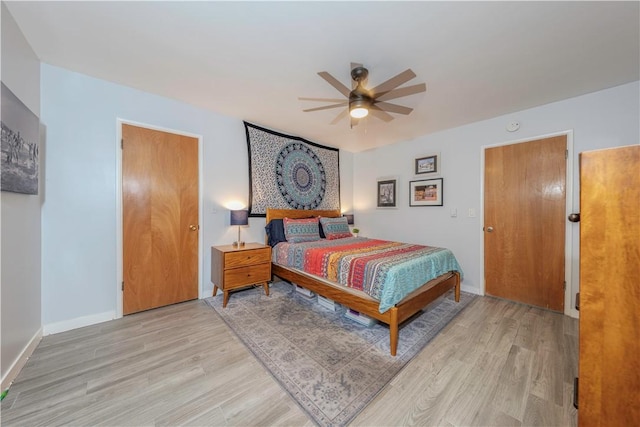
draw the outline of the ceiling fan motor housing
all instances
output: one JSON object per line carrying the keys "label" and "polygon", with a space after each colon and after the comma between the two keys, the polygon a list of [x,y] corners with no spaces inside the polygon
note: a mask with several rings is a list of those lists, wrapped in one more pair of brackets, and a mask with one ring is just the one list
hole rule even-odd
{"label": "ceiling fan motor housing", "polygon": [[358,83],[355,89],[350,92],[349,99],[349,109],[351,110],[355,108],[369,108],[373,102],[373,99],[368,90],[364,88],[363,83],[368,78],[368,70],[363,67],[356,67],[351,70],[351,78]]}
{"label": "ceiling fan motor housing", "polygon": [[350,93],[349,100],[349,109],[351,110],[357,108],[363,107],[368,109],[372,105],[373,99],[365,93],[360,92],[355,89]]}

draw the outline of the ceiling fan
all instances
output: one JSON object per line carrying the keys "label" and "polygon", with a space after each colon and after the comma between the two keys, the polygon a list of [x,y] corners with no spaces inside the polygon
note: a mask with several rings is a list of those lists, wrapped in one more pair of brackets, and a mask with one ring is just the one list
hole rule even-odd
{"label": "ceiling fan", "polygon": [[414,109],[407,107],[387,102],[386,101],[426,91],[426,83],[403,87],[398,87],[417,76],[412,70],[408,69],[373,88],[369,89],[365,87],[368,75],[368,70],[358,63],[351,63],[351,69],[352,85],[351,90],[326,71],[318,72],[318,75],[324,79],[348,99],[334,98],[308,98],[300,97],[299,100],[308,101],[333,102],[334,104],[303,110],[305,112],[309,112],[336,108],[347,106],[330,124],[335,124],[349,114],[351,121],[351,127],[357,125],[360,119],[370,114],[386,122],[393,120],[393,116],[388,112],[407,115],[411,113]]}

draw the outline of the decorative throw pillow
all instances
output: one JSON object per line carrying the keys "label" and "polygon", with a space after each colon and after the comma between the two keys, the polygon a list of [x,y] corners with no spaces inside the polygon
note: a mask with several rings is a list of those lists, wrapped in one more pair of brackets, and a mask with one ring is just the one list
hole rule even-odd
{"label": "decorative throw pillow", "polygon": [[284,218],[283,221],[286,240],[291,243],[298,243],[302,242],[315,241],[320,239],[318,218],[293,219],[289,218]]}
{"label": "decorative throw pillow", "polygon": [[331,218],[321,217],[320,222],[325,235],[328,240],[339,239],[341,238],[352,237],[347,221],[347,217],[343,217]]}
{"label": "decorative throw pillow", "polygon": [[286,238],[284,230],[283,219],[272,219],[269,223],[265,228],[268,240],[268,244],[273,247],[277,244],[281,242],[286,242]]}

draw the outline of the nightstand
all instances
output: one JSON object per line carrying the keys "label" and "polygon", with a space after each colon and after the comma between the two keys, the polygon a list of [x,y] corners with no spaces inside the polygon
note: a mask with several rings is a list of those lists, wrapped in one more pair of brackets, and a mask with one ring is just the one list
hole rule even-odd
{"label": "nightstand", "polygon": [[263,244],[255,243],[248,243],[243,246],[224,245],[211,247],[211,280],[214,285],[212,296],[216,296],[218,288],[223,291],[223,307],[227,306],[230,290],[244,287],[261,283],[267,296],[269,295],[269,287],[268,283],[271,279],[271,247]]}

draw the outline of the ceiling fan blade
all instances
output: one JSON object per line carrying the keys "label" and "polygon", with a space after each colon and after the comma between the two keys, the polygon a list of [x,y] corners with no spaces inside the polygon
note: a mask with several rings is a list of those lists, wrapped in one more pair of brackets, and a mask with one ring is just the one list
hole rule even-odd
{"label": "ceiling fan blade", "polygon": [[396,89],[395,89],[381,94],[375,98],[378,101],[386,101],[419,93],[426,91],[426,84],[424,83],[415,85]]}
{"label": "ceiling fan blade", "polygon": [[343,111],[330,122],[331,125],[333,125],[337,123],[349,114],[349,112],[348,108]]}
{"label": "ceiling fan blade", "polygon": [[374,104],[375,105],[371,105],[369,112],[373,115],[382,120],[386,122],[392,121],[394,117],[382,110]]}
{"label": "ceiling fan blade", "polygon": [[323,71],[324,72],[318,72],[318,75],[324,79],[341,93],[346,97],[348,98],[350,94],[350,89],[348,88],[335,78],[327,72]]}
{"label": "ceiling fan blade", "polygon": [[407,115],[411,113],[413,109],[408,107],[402,106],[395,104],[384,102],[376,102],[375,105],[381,109],[385,111],[390,112]]}
{"label": "ceiling fan blade", "polygon": [[395,76],[375,87],[371,91],[374,95],[378,93],[387,92],[399,86],[416,77],[416,74],[410,69],[408,69],[403,72]]}
{"label": "ceiling fan blade", "polygon": [[310,101],[329,102],[343,102],[344,100],[345,99],[333,98],[312,98],[304,97],[300,97],[297,99],[304,101]]}
{"label": "ceiling fan blade", "polygon": [[[359,63],[352,63],[354,62],[350,63],[350,71],[354,69],[354,68],[363,67],[363,65]],[[352,79],[351,80],[351,86],[352,90],[356,88],[357,86],[357,82]],[[363,82],[363,84],[365,83],[367,82]]]}
{"label": "ceiling fan blade", "polygon": [[346,101],[339,103],[321,107],[319,107],[308,109],[303,110],[303,112],[310,112],[323,110],[336,108],[346,106],[348,103],[348,101]]}

